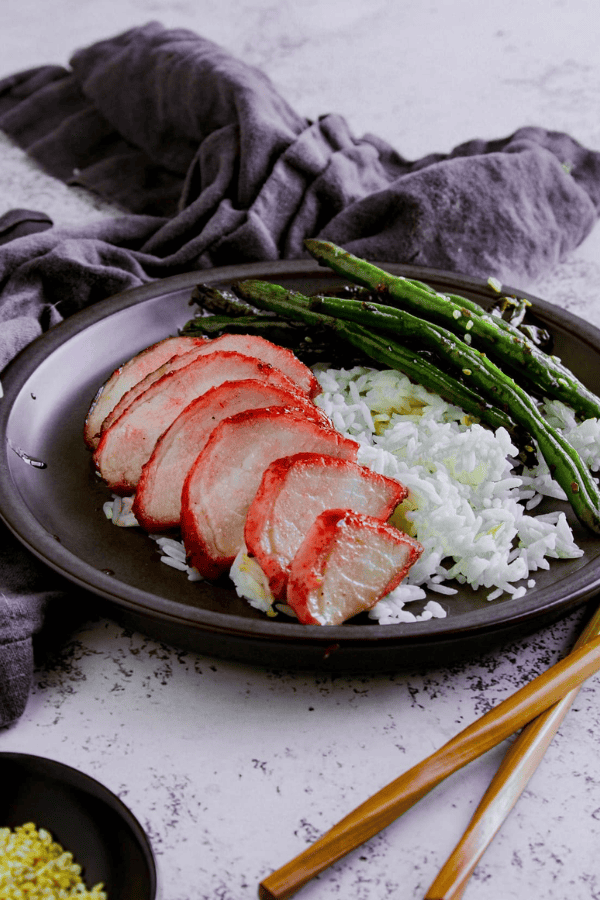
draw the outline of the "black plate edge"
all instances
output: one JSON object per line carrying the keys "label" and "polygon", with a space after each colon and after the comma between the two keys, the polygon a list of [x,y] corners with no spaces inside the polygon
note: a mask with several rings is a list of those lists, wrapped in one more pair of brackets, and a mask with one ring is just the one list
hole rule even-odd
{"label": "black plate edge", "polygon": [[149,838],[139,821],[132,811],[113,791],[100,781],[79,769],[68,764],[45,756],[17,751],[0,751],[0,765],[3,759],[26,763],[30,761],[40,764],[56,773],[59,780],[84,791],[93,794],[104,802],[113,807],[131,830],[142,850],[150,874],[152,896],[157,896],[158,884],[158,878],[156,858]]}
{"label": "black plate edge", "polygon": [[[10,409],[10,399],[16,385],[35,371],[39,359],[38,346],[45,356],[85,328],[121,310],[153,298],[158,293],[172,293],[192,288],[202,280],[217,283],[234,280],[242,267],[247,278],[257,275],[288,280],[316,275],[324,278],[333,273],[311,260],[301,259],[252,263],[183,273],[147,283],[125,291],[78,312],[36,339],[21,351],[0,374],[0,380],[5,387],[5,395],[0,401],[0,433],[4,428]],[[295,623],[269,621],[269,634],[264,640],[274,637],[284,641],[325,646],[339,642],[348,645],[363,643],[389,643],[408,638],[416,644],[436,643],[460,634],[473,636],[500,631],[508,624],[525,624],[551,612],[555,602],[529,611],[524,597],[517,611],[513,610],[490,624],[485,610],[480,610],[483,621],[449,630],[446,619],[395,625],[346,625],[328,627],[326,635],[319,626],[299,626]],[[125,599],[110,589],[110,579],[105,577],[103,585],[98,587],[74,575],[68,565],[63,566],[49,553],[43,554],[20,534],[18,527],[0,507],[0,518],[15,535],[34,555],[70,581],[112,602],[122,604],[135,613],[144,611],[145,607],[141,599],[145,594],[120,583],[128,595]],[[375,264],[396,274],[424,281],[448,293],[448,285],[454,285],[458,295],[469,288],[480,293],[483,289],[493,301],[499,295],[485,280],[442,270],[433,270],[415,266],[380,262]],[[600,345],[600,329],[526,291],[503,285],[501,293],[530,299],[547,319],[563,330],[590,344]],[[202,610],[202,619],[194,623],[172,611],[155,610],[152,614],[172,623],[185,623],[198,629],[260,640],[264,622],[256,620],[243,620],[243,627],[233,627],[233,616]],[[572,589],[560,601],[566,613],[589,600],[600,588],[600,576],[594,583]],[[39,526],[39,536],[60,555],[66,554],[65,561],[81,563],[78,558],[52,543],[48,533]],[[0,456],[0,480],[8,475]],[[166,598],[156,596],[161,604],[177,606]],[[576,582],[583,580],[583,569],[574,577]]]}

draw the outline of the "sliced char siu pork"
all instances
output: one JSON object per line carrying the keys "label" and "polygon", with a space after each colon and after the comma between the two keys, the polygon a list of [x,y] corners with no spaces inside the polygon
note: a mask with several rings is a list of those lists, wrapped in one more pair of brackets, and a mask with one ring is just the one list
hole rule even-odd
{"label": "sliced char siu pork", "polygon": [[303,624],[324,625],[338,625],[361,612],[371,609],[382,597],[399,585],[423,551],[422,545],[396,528],[373,517],[338,508],[321,513],[308,531],[291,564],[287,586],[287,602]]}
{"label": "sliced char siu pork", "polygon": [[168,361],[193,349],[209,343],[207,339],[188,336],[168,337],[145,349],[118,368],[97,392],[86,418],[84,429],[84,440],[89,449],[95,449],[98,443],[103,422],[121,399],[134,385]]}
{"label": "sliced char siu pork", "polygon": [[143,466],[149,459],[159,438],[193,400],[213,387],[227,381],[254,378],[297,390],[287,377],[278,369],[257,359],[232,351],[218,351],[197,358],[186,366],[169,373],[149,386],[103,434],[94,455],[94,462],[99,475],[116,494],[129,494],[134,492],[140,478]]}
{"label": "sliced char siu pork", "polygon": [[358,444],[330,428],[309,419],[303,414],[280,407],[244,411],[225,419],[216,427],[190,470],[183,487],[181,525],[183,542],[192,565],[206,578],[214,579],[227,572],[244,542],[244,529],[247,512],[259,486],[265,469],[276,459],[298,452],[316,452],[351,460],[356,460]]}
{"label": "sliced char siu pork", "polygon": [[332,423],[304,392],[258,379],[247,379],[223,383],[211,389],[190,403],[159,439],[150,458],[143,468],[133,504],[133,511],[140,525],[151,533],[177,527],[181,517],[181,494],[186,475],[214,429],[225,418],[249,409],[273,406],[284,406],[302,411],[306,416],[329,427]]}
{"label": "sliced char siu pork", "polygon": [[349,509],[386,521],[409,492],[403,485],[355,462],[317,453],[302,453],[276,460],[264,472],[260,485],[248,511],[245,528],[245,544],[250,555],[255,557],[268,579],[271,592],[276,600],[284,599],[290,564],[310,527],[319,514],[328,509]]}
{"label": "sliced char siu pork", "polygon": [[260,336],[239,334],[224,334],[217,338],[200,341],[188,351],[187,356],[181,355],[169,360],[135,384],[131,388],[107,416],[102,425],[102,431],[106,431],[134,400],[148,389],[153,383],[172,371],[187,365],[199,356],[218,351],[234,351],[272,365],[279,369],[295,384],[313,399],[321,390],[320,385],[310,369],[295,356],[291,350],[280,347]]}

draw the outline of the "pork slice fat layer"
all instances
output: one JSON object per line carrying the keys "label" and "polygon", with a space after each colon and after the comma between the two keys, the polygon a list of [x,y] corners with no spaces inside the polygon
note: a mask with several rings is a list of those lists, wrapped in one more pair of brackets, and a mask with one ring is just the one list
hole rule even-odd
{"label": "pork slice fat layer", "polygon": [[282,599],[285,593],[290,564],[311,525],[320,513],[328,509],[349,509],[370,515],[384,521],[388,519],[397,505],[407,496],[407,489],[403,485],[353,461],[343,460],[324,454],[302,453],[278,460],[271,464],[264,473],[259,487],[248,512],[245,528],[245,543],[250,554],[255,557],[267,577],[275,599]]}
{"label": "pork slice fat layer", "polygon": [[347,459],[356,459],[358,444],[335,431],[283,407],[245,411],[224,420],[216,428],[190,470],[183,487],[181,525],[184,544],[192,562],[205,577],[213,578],[229,569],[236,554],[243,545],[246,515],[267,466],[274,460],[298,451],[321,452]]}
{"label": "pork slice fat layer", "polygon": [[211,388],[226,381],[256,378],[281,384],[285,376],[271,365],[233,351],[218,351],[198,358],[188,365],[165,376],[153,384],[133,402],[103,435],[94,455],[94,461],[99,474],[116,493],[133,493],[139,481],[143,466],[149,459],[159,438],[190,402]]}
{"label": "pork slice fat layer", "polygon": [[214,429],[223,419],[248,409],[275,406],[284,406],[302,411],[306,416],[327,425],[331,424],[324,413],[299,389],[286,379],[282,384],[255,379],[228,381],[212,388],[189,404],[159,439],[148,461],[144,464],[133,504],[133,511],[141,526],[152,532],[173,528],[179,525],[181,517],[181,493],[186,476]]}
{"label": "pork slice fat layer", "polygon": [[287,586],[286,600],[303,624],[338,625],[350,618],[373,607],[380,599],[399,585],[424,550],[420,543],[389,524],[368,516],[348,510],[327,510],[316,519],[292,561]]}
{"label": "pork slice fat layer", "polygon": [[206,339],[189,336],[172,336],[158,342],[144,349],[115,370],[97,392],[90,407],[84,426],[84,440],[89,449],[94,449],[98,444],[103,422],[126,393],[136,384],[171,359],[188,352],[195,347],[206,343]]}
{"label": "pork slice fat layer", "polygon": [[306,392],[311,398],[317,395],[321,390],[317,380],[309,368],[296,357],[290,349],[282,348],[259,336],[238,334],[224,334],[217,338],[201,340],[184,355],[175,356],[137,382],[122,397],[119,402],[103,421],[102,431],[107,430],[128,407],[153,384],[171,372],[187,365],[200,356],[216,352],[236,352],[269,364],[277,368],[298,387]]}

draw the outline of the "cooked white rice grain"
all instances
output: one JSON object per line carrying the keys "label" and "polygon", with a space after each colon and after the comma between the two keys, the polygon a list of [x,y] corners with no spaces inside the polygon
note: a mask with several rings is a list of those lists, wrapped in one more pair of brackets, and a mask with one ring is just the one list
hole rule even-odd
{"label": "cooked white rice grain", "polygon": [[151,535],[152,539],[157,543],[162,553],[160,560],[171,567],[187,573],[188,580],[193,581],[199,581],[204,579],[195,567],[188,565],[186,552],[182,542],[165,536]]}
{"label": "cooked white rice grain", "polygon": [[[426,599],[426,591],[449,596],[457,592],[456,584],[483,591],[489,601],[508,595],[517,600],[536,584],[530,573],[549,568],[549,559],[578,558],[583,552],[577,545],[563,511],[536,515],[532,512],[547,497],[565,501],[565,493],[553,479],[541,455],[537,464],[516,474],[514,467],[518,452],[505,428],[485,428],[461,410],[394,370],[381,371],[365,367],[336,370],[319,365],[313,368],[323,391],[315,400],[340,432],[359,442],[358,461],[379,473],[403,482],[410,494],[394,513],[391,522],[423,543],[424,551],[399,587],[370,610],[369,616],[380,623],[413,622],[448,614],[437,601],[429,601],[420,616],[404,608],[406,604]],[[541,413],[567,437],[593,471],[600,470],[600,422],[594,418],[578,424],[571,409],[558,401],[538,403]],[[272,616],[281,611],[294,615],[285,604],[274,604],[266,580],[254,561],[240,553],[230,573],[237,592],[255,607]],[[202,577],[187,564],[184,545],[170,537],[156,538],[165,563],[188,574],[193,581]],[[119,526],[137,525],[131,510],[131,498],[115,497],[103,507],[106,516]]]}
{"label": "cooked white rice grain", "polygon": [[165,554],[175,559],[185,561],[186,557],[186,552],[183,543],[167,537],[160,537],[155,540]]}
{"label": "cooked white rice grain", "polygon": [[427,583],[427,588],[432,591],[442,594],[448,595],[452,595],[458,593],[458,589],[433,581]]}
{"label": "cooked white rice grain", "polygon": [[443,618],[447,616],[446,610],[441,606],[441,604],[434,600],[429,600],[425,606],[424,611],[431,613],[432,617],[437,618]]}
{"label": "cooked white rice grain", "polygon": [[403,583],[374,606],[369,612],[369,617],[381,624],[395,624],[410,623],[428,620],[432,618],[444,618],[447,614],[446,610],[436,601],[428,601],[420,614],[416,614],[404,608],[406,604],[427,598],[426,593],[421,588]]}
{"label": "cooked white rice grain", "polygon": [[250,605],[271,617],[277,614],[273,606],[274,599],[270,589],[268,580],[262,569],[256,560],[248,555],[247,549],[244,545],[236,556],[229,573],[237,594],[241,597],[246,599]]}
{"label": "cooked white rice grain", "polygon": [[[547,496],[565,500],[565,494],[551,477],[544,461],[518,476],[513,468],[518,452],[505,428],[494,431],[466,419],[464,412],[394,371],[380,371],[357,367],[349,370],[315,370],[324,392],[316,400],[326,413],[335,415],[337,429],[360,442],[359,461],[378,472],[403,482],[409,490],[409,498],[394,515],[393,522],[421,541],[425,551],[406,577],[405,584],[423,586],[438,593],[446,578],[488,591],[488,600],[508,595],[519,598],[527,590],[529,573],[548,565],[548,557],[572,558],[581,555],[564,515],[545,521],[542,532],[535,537],[530,512]],[[562,404],[551,403],[541,409],[575,440],[575,434],[589,458],[600,466],[600,428],[596,419],[578,425],[571,411]],[[370,434],[359,434],[347,411],[361,400],[367,403],[375,420]]]}
{"label": "cooked white rice grain", "polygon": [[185,563],[168,555],[164,555],[159,558],[163,563],[181,571],[187,571],[187,567]]}
{"label": "cooked white rice grain", "polygon": [[123,497],[113,494],[113,500],[103,503],[103,511],[106,517],[115,525],[121,527],[134,527],[140,525],[131,510],[133,501],[133,497]]}

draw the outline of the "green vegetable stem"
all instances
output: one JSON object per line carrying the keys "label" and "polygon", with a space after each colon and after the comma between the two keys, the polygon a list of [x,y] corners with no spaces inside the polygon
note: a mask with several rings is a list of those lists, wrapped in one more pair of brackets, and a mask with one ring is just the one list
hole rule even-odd
{"label": "green vegetable stem", "polygon": [[483,421],[493,428],[504,427],[514,434],[515,424],[506,412],[485,402],[480,394],[458,380],[412,349],[406,347],[388,335],[383,336],[358,324],[354,324],[309,308],[310,299],[289,292],[275,284],[256,281],[240,282],[236,287],[241,294],[273,312],[317,328],[326,328],[371,359],[402,372],[409,378],[441,396],[448,402],[460,407],[467,413]]}
{"label": "green vegetable stem", "polygon": [[406,310],[442,326],[484,352],[498,363],[509,368],[516,381],[524,380],[527,388],[563,402],[571,407],[581,418],[600,418],[600,398],[586,388],[560,360],[545,353],[511,323],[489,313],[473,301],[454,295],[440,294],[421,282],[392,275],[329,242],[308,239],[305,244],[310,253],[333,271],[378,294],[384,304]]}
{"label": "green vegetable stem", "polygon": [[357,324],[387,338],[399,336],[402,343],[432,351],[446,364],[455,370],[458,378],[476,394],[481,394],[490,405],[505,412],[534,438],[554,478],[563,489],[577,517],[590,530],[600,534],[600,491],[589,469],[563,435],[544,420],[531,396],[482,352],[472,347],[447,329],[397,308],[358,300],[321,297],[308,298],[274,284],[257,281],[245,281],[236,287],[243,298],[259,307],[291,318],[305,316],[303,322],[314,316],[313,323],[318,324],[322,316]]}

